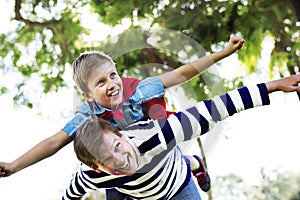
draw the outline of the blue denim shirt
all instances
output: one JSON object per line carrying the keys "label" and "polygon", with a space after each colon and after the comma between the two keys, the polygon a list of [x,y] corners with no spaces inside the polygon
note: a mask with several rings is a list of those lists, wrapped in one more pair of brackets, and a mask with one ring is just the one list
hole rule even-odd
{"label": "blue denim shirt", "polygon": [[[124,115],[124,120],[120,121],[116,119],[109,119],[110,122],[116,127],[122,128],[128,126],[128,125],[141,120],[145,117],[144,116],[142,104],[150,100],[155,98],[159,98],[164,96],[164,85],[159,77],[150,77],[140,81],[133,95],[129,99],[125,101],[121,109]],[[78,128],[84,124],[90,118],[89,114],[101,115],[102,114],[109,109],[102,107],[97,103],[95,102],[93,106],[94,110],[93,112],[86,100],[79,108],[75,113],[75,115],[72,120],[67,123],[62,130],[67,133],[70,137],[74,138],[76,134]]]}

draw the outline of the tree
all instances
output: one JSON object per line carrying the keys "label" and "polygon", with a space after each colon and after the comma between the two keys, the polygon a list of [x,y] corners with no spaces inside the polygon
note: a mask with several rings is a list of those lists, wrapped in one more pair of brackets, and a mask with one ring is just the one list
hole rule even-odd
{"label": "tree", "polygon": [[213,193],[214,199],[219,200],[217,199],[232,200],[238,200],[247,199],[250,190],[249,189],[250,186],[245,183],[242,177],[232,173],[231,173],[224,176],[219,176],[214,180],[213,189]]}
{"label": "tree", "polygon": [[[279,1],[275,0],[203,1],[186,0],[164,1],[153,0],[147,1],[131,0],[126,3],[120,0],[111,1],[95,0],[86,0],[82,1],[70,0],[62,2],[54,0],[15,0],[14,13],[11,23],[15,23],[15,29],[1,35],[1,49],[0,56],[3,72],[13,70],[19,72],[23,78],[17,85],[18,89],[13,100],[18,104],[24,104],[32,108],[32,102],[26,94],[27,82],[34,76],[39,77],[44,92],[55,91],[67,85],[63,77],[66,70],[83,49],[105,48],[108,44],[104,42],[87,43],[84,38],[89,34],[89,30],[82,26],[83,7],[91,7],[90,13],[99,14],[99,21],[112,26],[121,25],[125,18],[130,20],[129,28],[140,28],[145,26],[166,28],[180,33],[194,39],[208,52],[214,52],[217,46],[222,46],[227,41],[230,34],[241,34],[247,41],[243,51],[239,52],[239,59],[246,68],[246,73],[259,73],[256,67],[262,51],[261,43],[267,35],[273,38],[275,42],[272,54],[272,61],[269,67],[270,79],[278,73],[283,77],[286,73],[293,74],[298,72],[300,59],[299,54],[300,39],[299,32],[299,12],[300,8],[298,0],[289,0]],[[133,68],[141,63],[172,63],[172,66],[177,66],[187,60],[178,60],[177,52],[162,52],[154,48],[145,48],[128,53],[119,57],[117,61],[120,73]],[[205,82],[202,76],[191,81],[190,85],[195,88],[201,86],[202,90],[196,94],[196,99],[202,99],[210,95],[213,89],[205,87],[205,83],[217,77],[209,73]],[[235,80],[218,79],[226,85],[241,86],[243,78],[237,76]],[[7,88],[3,85],[0,90],[1,94],[9,92]],[[147,35],[140,39],[147,47]],[[125,46],[132,40],[123,41]]]}
{"label": "tree", "polygon": [[[10,21],[16,25],[14,29],[0,36],[1,40],[1,47],[0,58],[3,64],[1,68],[5,71],[18,71],[22,76],[22,80],[17,85],[18,90],[14,96],[14,101],[18,104],[26,104],[29,108],[33,106],[28,96],[26,96],[26,90],[31,89],[26,86],[29,80],[34,76],[39,77],[44,93],[52,91],[56,91],[61,87],[67,86],[62,76],[66,69],[79,53],[82,47],[79,43],[83,42],[79,35],[89,33],[82,26],[79,19],[80,15],[78,9],[83,3],[72,1],[67,4],[60,4],[56,1],[44,0],[46,1],[38,1],[34,0],[30,1],[22,2],[22,0],[16,0],[14,7],[14,18]],[[2,86],[0,91],[3,93],[9,92],[5,86]],[[4,62],[9,59],[11,62]]]}
{"label": "tree", "polygon": [[273,170],[268,172],[265,168],[261,168],[261,182],[257,185],[251,185],[246,183],[242,178],[235,174],[228,174],[224,176],[218,176],[214,182],[213,188],[214,188],[213,192],[214,199],[249,199],[266,200],[270,199],[274,200],[278,199],[290,199],[290,200],[299,198],[299,185],[300,177],[298,173],[287,171],[283,171]]}

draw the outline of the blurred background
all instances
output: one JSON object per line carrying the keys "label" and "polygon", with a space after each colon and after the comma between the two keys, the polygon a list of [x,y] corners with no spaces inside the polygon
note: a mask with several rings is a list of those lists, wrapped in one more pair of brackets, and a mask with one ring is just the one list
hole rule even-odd
{"label": "blurred background", "polygon": [[[300,53],[300,0],[184,0],[147,0],[117,0],[113,1],[91,0],[1,0],[0,8],[0,160],[7,162],[12,161],[43,139],[59,131],[72,116],[75,109],[83,100],[80,96],[72,79],[71,65],[75,58],[86,50],[99,50],[111,55],[116,63],[118,72],[123,76],[142,78],[161,74],[195,59],[219,50],[225,47],[230,37],[234,35],[243,37],[246,41],[242,50],[213,65],[209,70],[179,87],[175,87],[165,91],[169,109],[178,110],[191,106],[196,102],[242,86],[271,80],[299,73]],[[201,193],[203,199],[256,199],[260,200],[275,199],[300,200],[300,163],[297,155],[300,149],[299,142],[299,94],[295,93],[286,94],[279,92],[271,95],[272,105],[247,111],[236,115],[226,120],[210,133],[201,137],[206,160],[213,184],[210,193]],[[78,165],[71,144],[52,156],[9,177],[0,179],[0,199],[60,199]],[[185,153],[201,152],[197,141],[182,145]],[[85,199],[103,199],[103,190],[89,195]]]}

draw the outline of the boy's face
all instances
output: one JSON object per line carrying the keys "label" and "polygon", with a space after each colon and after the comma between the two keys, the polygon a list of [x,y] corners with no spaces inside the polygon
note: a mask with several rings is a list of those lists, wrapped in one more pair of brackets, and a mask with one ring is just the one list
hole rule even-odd
{"label": "boy's face", "polygon": [[110,131],[106,131],[103,135],[103,143],[99,147],[100,153],[100,157],[98,161],[102,164],[98,165],[99,169],[113,175],[130,175],[134,174],[137,170],[139,157],[139,152],[135,145],[129,142],[124,135],[118,136]]}
{"label": "boy's face", "polygon": [[90,94],[84,94],[84,96],[87,100],[91,102],[95,101],[100,105],[104,107],[112,109],[118,105],[122,102],[123,94],[123,86],[122,81],[117,72],[114,64],[110,62],[106,62],[105,64],[100,66],[95,70],[92,73],[89,78],[88,83],[89,90],[91,91]]}

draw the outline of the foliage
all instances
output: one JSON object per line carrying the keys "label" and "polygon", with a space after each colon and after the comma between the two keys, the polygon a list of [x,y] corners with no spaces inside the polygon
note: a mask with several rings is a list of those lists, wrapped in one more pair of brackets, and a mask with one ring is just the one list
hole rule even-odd
{"label": "foliage", "polygon": [[[297,0],[230,0],[214,1],[184,0],[164,1],[153,0],[145,1],[135,0],[121,1],[85,0],[81,1],[71,0],[64,1],[48,0],[39,1],[35,0],[15,0],[14,15],[10,23],[14,25],[13,29],[0,35],[0,59],[2,63],[1,68],[4,74],[9,71],[15,71],[21,74],[22,78],[16,85],[17,90],[11,90],[4,85],[0,86],[1,93],[14,92],[14,99],[17,104],[24,104],[32,108],[32,101],[28,95],[28,82],[34,77],[38,77],[44,92],[56,91],[67,84],[63,75],[70,67],[74,59],[85,49],[97,49],[102,50],[113,55],[118,67],[119,72],[127,76],[131,75],[142,77],[151,75],[153,71],[149,69],[151,63],[155,63],[155,69],[158,73],[166,67],[175,68],[195,57],[199,57],[217,50],[226,44],[231,34],[241,35],[246,41],[245,47],[238,54],[240,61],[245,68],[245,73],[257,73],[257,62],[261,58],[262,42],[267,36],[274,38],[275,43],[272,53],[271,65],[269,66],[270,78],[279,73],[283,76],[287,73],[294,74],[299,71],[300,53],[299,12],[300,6]],[[101,23],[116,27],[129,21],[126,27],[129,32],[137,27],[140,32],[135,35],[123,33],[121,37],[117,39],[117,45],[114,37],[110,35],[103,41],[86,42],[86,38],[90,35],[90,30],[85,27],[83,21],[86,16],[82,13],[88,10],[92,14],[97,14]],[[190,82],[198,99],[206,98],[219,91],[231,89],[242,84],[242,77],[238,77],[234,80],[223,80],[216,74],[207,72]],[[169,30],[157,34],[157,38],[164,38],[160,42],[161,47],[154,46],[148,41],[152,36],[146,30],[150,27],[159,27]],[[185,39],[168,38],[167,32],[186,36],[203,48],[191,51],[186,48]],[[229,85],[218,89],[215,83],[211,89],[206,87],[214,80]],[[146,70],[136,68],[145,64],[149,64]],[[127,46],[139,46],[124,52]],[[180,53],[185,53],[188,57],[180,58]],[[118,49],[124,50],[120,55]],[[99,26],[99,22],[95,22],[95,26]]]}
{"label": "foliage", "polygon": [[58,1],[30,1],[23,3],[19,0],[15,0],[15,18],[10,22],[16,24],[15,29],[5,34],[1,34],[1,60],[11,60],[12,62],[2,67],[6,71],[18,71],[22,76],[22,80],[17,84],[18,91],[14,98],[15,102],[32,107],[29,97],[25,95],[27,89],[26,86],[30,79],[34,76],[40,77],[42,86],[45,93],[52,91],[56,91],[61,87],[66,86],[63,76],[68,63],[72,62],[77,54],[81,51],[82,46],[75,45],[80,41],[80,34],[87,33],[80,23],[79,14],[76,10],[81,5],[73,4],[71,9],[64,7],[68,5],[58,5]]}
{"label": "foliage", "polygon": [[300,175],[294,172],[273,170],[269,172],[266,171],[264,167],[261,170],[261,182],[257,185],[252,185],[248,184],[239,176],[235,174],[228,174],[224,176],[218,176],[214,182],[212,189],[213,193],[214,199],[231,199],[229,200],[238,199],[246,199],[269,200],[269,199],[276,200],[280,200],[284,199],[289,200],[295,200],[300,198],[299,193]]}

